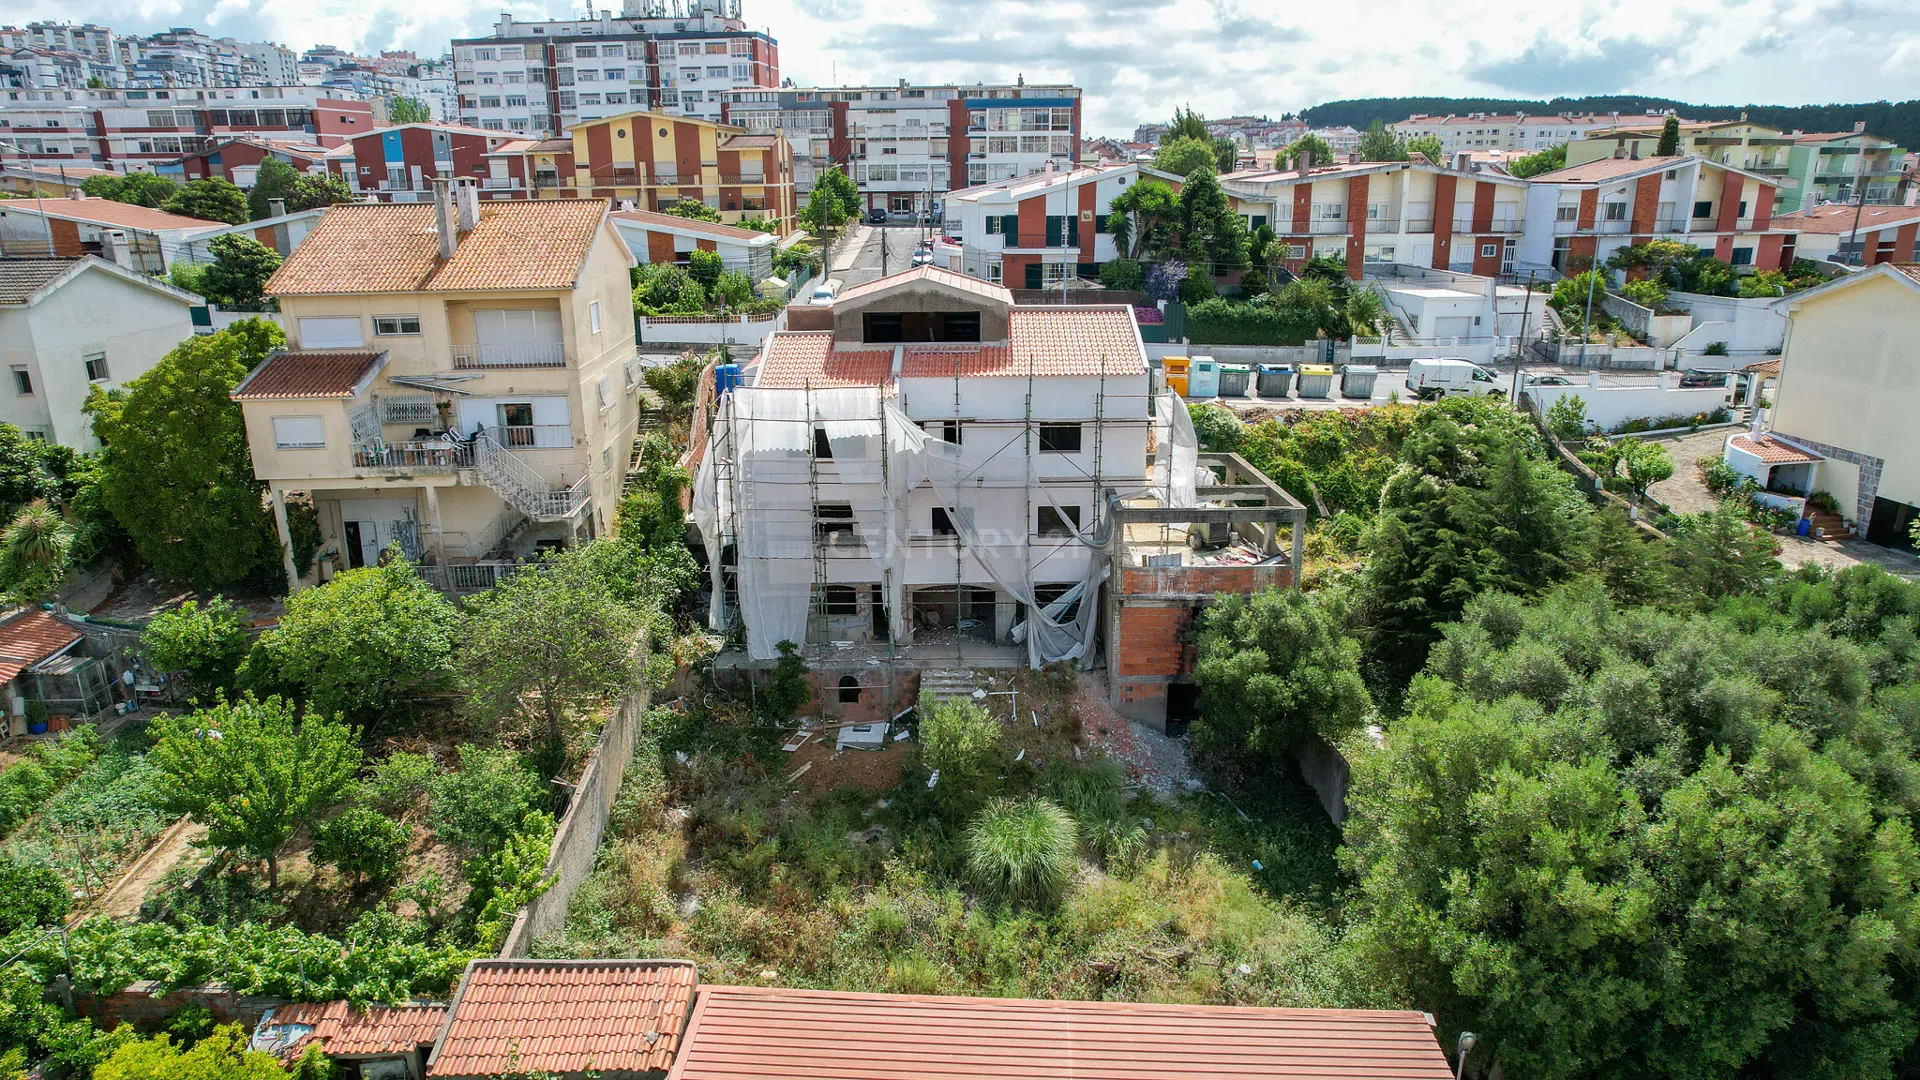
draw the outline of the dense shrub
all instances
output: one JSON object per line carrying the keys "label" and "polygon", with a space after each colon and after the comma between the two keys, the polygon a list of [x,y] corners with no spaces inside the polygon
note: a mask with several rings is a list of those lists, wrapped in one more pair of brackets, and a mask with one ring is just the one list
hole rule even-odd
{"label": "dense shrub", "polygon": [[1190,306],[1187,315],[1187,338],[1196,344],[1255,345],[1300,345],[1314,335],[1318,327],[1307,325],[1288,309],[1264,305],[1242,304],[1218,298],[1212,298]]}
{"label": "dense shrub", "polygon": [[1017,906],[1048,907],[1059,900],[1076,868],[1077,827],[1073,816],[1057,804],[1042,797],[1021,800],[995,799],[970,821],[965,838],[969,878],[986,894]]}
{"label": "dense shrub", "polygon": [[0,937],[20,929],[51,925],[59,921],[72,908],[72,890],[55,871],[46,866],[26,862],[11,854],[0,854]]}
{"label": "dense shrub", "polygon": [[477,856],[490,856],[518,831],[521,821],[531,812],[548,804],[537,774],[509,750],[466,744],[459,748],[460,769],[436,774],[430,782],[429,822],[439,838]]}
{"label": "dense shrub", "polygon": [[408,831],[404,825],[370,808],[357,807],[346,810],[338,817],[321,825],[315,830],[314,855],[319,861],[332,865],[356,883],[364,881],[379,885],[391,882],[399,873],[408,843]]}
{"label": "dense shrub", "polygon": [[921,761],[929,769],[941,773],[941,784],[962,787],[983,778],[998,759],[1001,736],[1000,725],[986,710],[971,702],[950,699],[937,701],[923,697],[919,707],[918,735]]}

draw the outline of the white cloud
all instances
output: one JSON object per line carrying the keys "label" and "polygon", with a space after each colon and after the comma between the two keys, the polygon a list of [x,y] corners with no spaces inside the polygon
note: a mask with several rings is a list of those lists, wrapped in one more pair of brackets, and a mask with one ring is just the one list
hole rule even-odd
{"label": "white cloud", "polygon": [[[784,74],[799,83],[886,83],[909,80],[1072,82],[1087,88],[1087,127],[1092,132],[1122,133],[1188,102],[1207,115],[1281,113],[1331,99],[1399,95],[1485,95],[1524,97],[1624,92],[1714,103],[1786,103],[1902,99],[1920,96],[1920,40],[1912,31],[1913,0],[1485,0],[1478,4],[1436,4],[1428,0],[1364,0],[1287,6],[1263,0],[745,0],[748,22],[777,37]],[[13,0],[8,19],[86,19],[137,32],[188,24],[216,34],[270,38],[300,49],[320,41],[358,49],[403,48],[438,54],[451,36],[483,34],[503,9],[522,19],[565,16],[565,6],[507,0],[133,0]]]}

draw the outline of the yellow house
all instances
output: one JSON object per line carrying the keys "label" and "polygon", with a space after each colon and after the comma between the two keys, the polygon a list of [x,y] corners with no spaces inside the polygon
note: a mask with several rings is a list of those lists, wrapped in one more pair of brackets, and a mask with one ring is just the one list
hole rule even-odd
{"label": "yellow house", "polygon": [[1777,396],[1770,420],[1771,436],[1818,458],[1811,487],[1831,493],[1858,535],[1889,546],[1908,546],[1907,530],[1920,511],[1920,360],[1920,348],[1911,329],[1920,321],[1920,263],[1885,263],[1780,300],[1774,306],[1789,317]]}
{"label": "yellow house", "polygon": [[[608,528],[620,496],[639,413],[630,381],[637,374],[628,272],[635,259],[611,223],[605,200],[480,202],[470,182],[440,182],[434,204],[350,204],[331,208],[268,283],[266,292],[279,300],[290,343],[251,372],[231,394],[243,409],[256,476],[268,484],[282,541],[287,542],[286,494],[312,493],[325,554],[313,574],[372,563],[395,543],[442,587],[455,592],[488,587],[512,561],[537,547],[570,543]],[[291,588],[300,586],[289,556],[286,568]]]}
{"label": "yellow house", "polygon": [[[717,211],[724,223],[763,217],[784,233],[790,230],[795,212],[791,147],[779,133],[750,133],[744,128],[664,113],[638,111],[575,124],[571,130],[572,194],[634,203],[636,210],[662,211],[681,201],[699,202]],[[556,171],[568,163],[565,154],[554,157]]]}
{"label": "yellow house", "polygon": [[[1796,142],[1796,136],[1744,119],[1737,120],[1680,122],[1676,156],[1696,156],[1710,162],[1768,176],[1783,176],[1788,173],[1790,152]],[[1566,165],[1570,167],[1612,157],[1645,158],[1655,157],[1666,118],[1656,117],[1607,129],[1595,129],[1568,143]]]}

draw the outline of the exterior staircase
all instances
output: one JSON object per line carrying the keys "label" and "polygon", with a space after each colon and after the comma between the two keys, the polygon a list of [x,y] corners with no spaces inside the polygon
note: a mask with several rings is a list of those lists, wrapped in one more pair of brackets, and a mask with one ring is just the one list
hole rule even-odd
{"label": "exterior staircase", "polygon": [[1840,515],[1822,511],[1813,511],[1808,515],[1809,523],[1809,534],[1813,539],[1832,540],[1846,539],[1852,535],[1852,531]]}
{"label": "exterior staircase", "polygon": [[474,463],[481,480],[510,506],[531,520],[545,522],[570,521],[584,509],[588,498],[586,475],[567,488],[554,488],[536,471],[519,458],[498,444],[490,435],[480,434],[474,440]]}
{"label": "exterior staircase", "polygon": [[920,673],[919,691],[922,696],[929,696],[934,700],[971,700],[975,690],[983,689],[978,672],[970,670],[926,669]]}

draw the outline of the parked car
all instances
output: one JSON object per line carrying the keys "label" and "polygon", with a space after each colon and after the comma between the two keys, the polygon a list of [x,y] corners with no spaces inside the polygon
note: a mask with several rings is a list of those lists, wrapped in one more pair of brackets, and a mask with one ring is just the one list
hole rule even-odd
{"label": "parked car", "polygon": [[1458,358],[1414,359],[1410,364],[1405,386],[1420,400],[1430,400],[1447,396],[1476,395],[1501,395],[1506,392],[1493,373],[1468,360]]}
{"label": "parked car", "polygon": [[911,259],[911,265],[915,267],[932,264],[935,260],[930,248],[923,245],[915,250]]}
{"label": "parked car", "polygon": [[831,304],[842,286],[842,282],[838,279],[828,279],[815,288],[809,297],[808,304],[812,306],[822,306]]}
{"label": "parked car", "polygon": [[1525,384],[1531,386],[1571,386],[1576,384],[1570,379],[1557,375],[1527,375],[1525,379]]}
{"label": "parked car", "polygon": [[1693,369],[1685,371],[1680,374],[1678,385],[1681,389],[1698,388],[1712,388],[1727,387],[1732,384],[1732,378],[1738,372],[1722,369]]}
{"label": "parked car", "polygon": [[875,207],[870,209],[867,215],[867,221],[872,224],[880,224],[885,223],[888,219],[888,212],[885,208]]}

